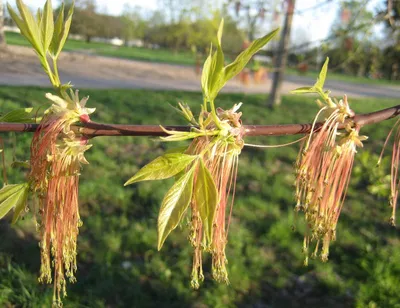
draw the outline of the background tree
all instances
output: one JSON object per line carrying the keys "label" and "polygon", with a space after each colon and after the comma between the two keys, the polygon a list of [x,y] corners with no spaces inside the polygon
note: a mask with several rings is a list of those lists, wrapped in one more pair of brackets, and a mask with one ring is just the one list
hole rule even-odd
{"label": "background tree", "polygon": [[0,47],[4,47],[6,44],[6,42],[4,30],[4,9],[3,2],[4,1],[0,0]]}
{"label": "background tree", "polygon": [[277,7],[280,1],[252,0],[243,0],[239,1],[228,1],[226,5],[232,10],[234,11],[234,15],[237,23],[241,25],[245,29],[248,41],[253,41],[256,37],[258,31],[265,32],[267,27],[267,23],[271,23],[275,14],[277,10]]}
{"label": "background tree", "polygon": [[383,58],[386,60],[382,62],[382,72],[385,78],[393,80],[400,80],[400,25],[400,1],[385,1],[385,5],[381,13],[387,16],[384,23],[386,30],[386,38],[389,43],[387,47],[383,50]]}
{"label": "background tree", "polygon": [[136,6],[132,8],[129,4],[125,4],[122,14],[120,18],[122,26],[121,35],[125,42],[125,45],[128,45],[129,41],[135,39],[142,39],[144,38],[148,23],[145,20],[142,16],[141,8]]}
{"label": "background tree", "polygon": [[281,95],[280,90],[287,61],[288,51],[288,47],[295,5],[295,0],[288,0],[284,25],[281,35],[281,38],[279,43],[279,47],[277,51],[277,55],[272,87],[268,100],[268,106],[273,107],[281,104]]}
{"label": "background tree", "polygon": [[337,70],[348,74],[362,76],[366,74],[370,61],[370,54],[374,45],[373,28],[373,24],[374,17],[372,12],[367,9],[366,1],[352,0],[342,2],[338,11],[337,16],[332,27],[330,37],[332,38],[331,43],[332,48],[328,54],[332,60],[331,67]]}
{"label": "background tree", "polygon": [[74,23],[72,23],[70,32],[74,34],[79,34],[85,37],[86,42],[90,42],[93,37],[97,35],[98,27],[100,25],[99,16],[96,12],[97,6],[95,0],[80,0],[75,3],[75,14]]}

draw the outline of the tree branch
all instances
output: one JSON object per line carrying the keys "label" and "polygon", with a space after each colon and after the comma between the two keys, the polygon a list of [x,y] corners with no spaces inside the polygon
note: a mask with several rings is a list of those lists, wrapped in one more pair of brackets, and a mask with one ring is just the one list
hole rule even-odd
{"label": "tree branch", "polygon": [[[98,136],[165,136],[169,135],[163,131],[159,125],[134,125],[106,124],[93,122],[89,122],[81,126],[75,125],[72,129],[90,138]],[[305,134],[310,132],[312,125],[310,122],[303,124],[266,125],[244,125],[244,135],[249,136],[275,136],[288,135]],[[351,121],[360,126],[372,124],[384,121],[396,117],[400,114],[400,105],[370,113],[357,115],[353,118],[347,120],[340,128],[344,128],[345,124]],[[35,132],[39,126],[38,124],[16,123],[0,123],[0,132]],[[190,131],[191,127],[187,126],[164,126],[167,130],[182,131]],[[315,125],[316,130],[324,123],[320,122]]]}

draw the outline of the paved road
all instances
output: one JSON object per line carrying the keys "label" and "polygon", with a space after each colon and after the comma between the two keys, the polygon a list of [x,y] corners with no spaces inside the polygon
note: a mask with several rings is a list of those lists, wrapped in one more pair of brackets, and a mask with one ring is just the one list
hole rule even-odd
{"label": "paved road", "polygon": [[[138,61],[116,59],[94,56],[80,55],[69,53],[61,60],[60,75],[63,82],[70,81],[79,88],[112,88],[172,90],[200,91],[200,77],[195,75],[193,68],[189,67],[168,64],[146,63]],[[42,71],[34,54],[26,49],[13,47],[11,53],[0,58],[0,85],[28,85],[48,87],[49,83],[47,78]],[[334,96],[339,97],[346,93],[349,97],[365,97],[400,98],[400,86],[367,85],[348,83],[341,81],[330,81],[329,76],[325,87],[331,90]],[[236,79],[228,83],[223,91],[228,92],[263,93],[268,93],[271,87],[271,79],[261,84],[252,84],[246,87]],[[311,85],[316,81],[309,77],[290,75],[286,75],[281,91],[286,95],[291,90],[299,87]]]}
{"label": "paved road", "polygon": [[[197,91],[201,90],[199,82],[191,80],[161,79],[155,79],[150,76],[147,78],[137,78],[134,76],[128,80],[103,77],[91,77],[83,76],[61,72],[62,80],[66,81],[73,80],[73,84],[83,88],[113,88],[136,89],[176,90]],[[346,94],[351,97],[368,97],[391,98],[400,98],[400,87],[392,86],[354,84],[341,81],[328,81],[326,83],[326,88],[331,90],[334,96],[340,96]],[[49,87],[49,82],[45,75],[24,75],[17,73],[0,73],[0,85],[7,85],[38,86]],[[270,90],[270,82],[260,85],[245,86],[236,81],[227,84],[223,91],[224,92],[266,93]],[[288,94],[290,90],[300,87],[311,85],[316,81],[311,78],[302,76],[287,75],[283,84],[283,93]]]}
{"label": "paved road", "polygon": [[[359,84],[341,81],[333,80],[329,80],[329,73],[325,84],[326,88],[331,90],[335,92],[339,92],[345,94],[362,97],[369,97],[392,98],[400,98],[400,86],[394,86],[363,84]],[[289,75],[285,77],[285,81],[290,82],[297,84],[302,84],[309,85],[315,82],[312,78],[304,76]]]}

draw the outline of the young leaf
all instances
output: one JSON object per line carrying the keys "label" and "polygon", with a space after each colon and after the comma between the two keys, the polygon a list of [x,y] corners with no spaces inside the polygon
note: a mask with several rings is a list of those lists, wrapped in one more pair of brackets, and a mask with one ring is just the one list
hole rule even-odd
{"label": "young leaf", "polygon": [[54,31],[54,26],[53,13],[51,0],[47,0],[45,4],[42,17],[40,26],[42,41],[43,50],[46,52],[49,48],[50,44],[51,43]]}
{"label": "young leaf", "polygon": [[22,108],[20,109],[16,109],[9,112],[1,116],[0,117],[0,122],[19,123],[36,123],[35,114],[33,113],[34,109],[32,108]]}
{"label": "young leaf", "polygon": [[290,93],[295,94],[305,94],[314,93],[318,93],[318,91],[313,87],[301,87],[299,88],[298,88],[294,90],[290,91]]}
{"label": "young leaf", "polygon": [[179,153],[169,153],[171,154],[166,154],[157,158],[145,166],[141,169],[131,178],[124,184],[125,186],[136,182],[150,180],[159,180],[169,178],[175,175],[181,171],[189,165],[197,156],[195,156]]}
{"label": "young leaf", "polygon": [[0,204],[12,195],[16,193],[17,191],[21,189],[21,185],[19,184],[11,184],[3,187],[0,191]]}
{"label": "young leaf", "polygon": [[194,170],[197,166],[195,165],[176,182],[167,193],[165,196],[161,206],[158,218],[158,250],[160,250],[167,237],[171,231],[175,229],[178,225],[189,205],[192,197]]}
{"label": "young leaf", "polygon": [[205,62],[204,62],[201,79],[201,83],[204,97],[207,99],[209,99],[208,83],[208,79],[210,74],[212,58],[212,45],[211,43],[210,49],[210,53]]}
{"label": "young leaf", "polygon": [[196,201],[200,214],[202,222],[205,227],[206,235],[209,242],[211,242],[212,236],[212,229],[215,213],[216,208],[218,203],[218,194],[215,183],[209,171],[201,160],[198,172],[194,189],[194,197]]}
{"label": "young leaf", "polygon": [[13,207],[19,207],[17,208],[25,207],[26,203],[28,188],[28,183],[13,185],[8,185],[4,187],[4,188],[0,190],[0,219],[4,217]]}
{"label": "young leaf", "polygon": [[28,36],[26,36],[27,38],[31,43],[34,48],[38,53],[39,55],[43,56],[44,54],[43,48],[41,42],[41,34],[39,29],[38,24],[33,15],[30,11],[28,7],[24,4],[22,0],[17,0],[17,6],[22,18],[28,31]]}
{"label": "young leaf", "polygon": [[318,78],[314,86],[314,87],[322,92],[323,88],[326,78],[328,68],[329,58],[330,57],[327,57],[325,62],[322,68]]}
{"label": "young leaf", "polygon": [[21,17],[19,17],[17,13],[14,10],[8,2],[7,4],[7,8],[11,17],[16,24],[17,26],[20,30],[22,35],[26,37],[31,44],[33,45],[32,41],[30,37],[28,29]]}
{"label": "young leaf", "polygon": [[250,46],[240,54],[238,56],[233,62],[225,67],[225,72],[224,81],[226,82],[235,76],[240,72],[241,72],[246,65],[250,60],[255,53],[256,53],[274,37],[279,31],[279,28],[262,37],[252,42]]}
{"label": "young leaf", "polygon": [[74,3],[73,3],[68,12],[66,22],[65,20],[64,26],[62,32],[61,39],[59,40],[58,49],[55,55],[57,58],[65,44],[66,40],[67,40],[71,24],[74,10]]}
{"label": "young leaf", "polygon": [[62,3],[55,23],[52,40],[50,45],[49,47],[49,51],[52,57],[56,57],[57,52],[59,48],[60,40],[62,38],[62,34],[64,23],[64,3]]}
{"label": "young leaf", "polygon": [[326,78],[329,60],[329,58],[327,58],[322,68],[318,78],[314,86],[310,87],[302,87],[291,91],[290,93],[295,94],[303,94],[316,93],[320,95],[324,100],[328,100],[330,91],[328,90],[324,91],[323,88]]}
{"label": "young leaf", "polygon": [[166,141],[170,141],[168,142],[175,141],[181,141],[195,138],[197,137],[207,135],[203,132],[197,132],[193,131],[191,132],[173,131],[169,131],[164,129],[164,131],[170,134],[169,136],[165,137],[160,137],[161,140]]}
{"label": "young leaf", "polygon": [[209,100],[213,101],[218,94],[219,90],[224,86],[220,84],[223,79],[224,71],[223,72],[224,66],[224,55],[222,49],[221,43],[224,23],[223,18],[220,23],[217,35],[217,49],[213,56],[214,68],[211,75],[208,77]]}
{"label": "young leaf", "polygon": [[21,185],[24,185],[19,193],[20,195],[18,199],[18,200],[15,205],[14,213],[12,221],[12,224],[15,224],[17,221],[19,217],[26,207],[29,189],[29,184],[27,183]]}
{"label": "young leaf", "polygon": [[186,146],[182,146],[180,147],[176,147],[169,149],[168,148],[165,152],[165,154],[180,153],[182,154],[183,153],[186,151],[188,147]]}

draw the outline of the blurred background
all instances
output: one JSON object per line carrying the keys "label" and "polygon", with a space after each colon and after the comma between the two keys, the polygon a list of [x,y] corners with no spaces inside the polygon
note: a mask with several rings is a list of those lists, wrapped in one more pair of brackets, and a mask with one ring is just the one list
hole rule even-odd
{"label": "blurred background", "polygon": [[[140,168],[171,146],[155,138],[137,137],[97,137],[87,155],[90,165],[83,167],[80,188],[80,202],[83,225],[79,239],[77,284],[68,285],[68,297],[63,301],[66,307],[384,307],[400,307],[400,296],[396,287],[400,284],[400,232],[388,223],[391,212],[388,200],[390,184],[390,142],[380,169],[376,165],[383,143],[393,124],[392,120],[363,128],[362,133],[371,137],[357,155],[348,196],[338,224],[337,241],[331,244],[329,261],[312,260],[307,268],[303,266],[304,256],[301,251],[304,229],[301,214],[295,222],[294,201],[294,165],[299,147],[295,145],[282,149],[244,149],[240,159],[237,191],[227,250],[230,285],[216,284],[211,278],[209,257],[204,257],[205,281],[199,291],[190,289],[191,254],[186,223],[172,232],[161,251],[156,248],[156,228],[159,205],[171,182],[142,183],[123,188],[123,183]],[[400,96],[400,1],[368,0],[209,1],[164,0],[133,1],[77,0],[69,40],[61,59],[60,73],[63,82],[71,81],[85,95],[90,95],[88,106],[97,108],[93,121],[126,124],[185,124],[170,106],[185,101],[197,112],[202,101],[200,83],[201,69],[222,18],[226,21],[222,43],[227,61],[231,61],[253,40],[280,26],[281,33],[252,59],[242,74],[229,83],[216,103],[223,108],[230,108],[234,103],[243,102],[243,124],[276,124],[311,122],[317,110],[313,97],[287,95],[292,89],[313,84],[326,57],[331,57],[327,85],[339,99],[344,94],[349,94],[351,107],[357,112],[368,112],[396,105]],[[27,212],[25,219],[11,227],[11,216],[0,221],[0,305],[6,307],[47,307],[51,305],[52,287],[37,284],[40,261],[38,239],[31,215]],[[0,113],[20,107],[45,105],[44,93],[52,90],[34,54],[8,15],[4,1],[0,0],[0,87]],[[31,134],[4,134],[7,164],[28,159]],[[259,137],[248,139],[252,143],[275,144],[293,141],[293,137]],[[6,169],[11,183],[23,180],[27,170],[11,168]],[[33,10],[43,6],[45,1],[29,0],[26,4]],[[53,6],[58,10],[61,2],[53,0]],[[65,6],[70,8],[72,1],[65,1]]]}

